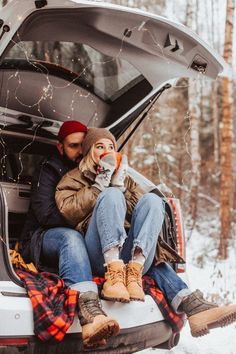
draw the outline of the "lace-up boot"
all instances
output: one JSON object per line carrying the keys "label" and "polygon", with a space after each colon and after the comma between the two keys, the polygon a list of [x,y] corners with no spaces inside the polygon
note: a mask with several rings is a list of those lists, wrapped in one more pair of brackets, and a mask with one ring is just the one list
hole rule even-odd
{"label": "lace-up boot", "polygon": [[143,267],[144,266],[139,263],[135,262],[129,262],[126,269],[126,285],[130,296],[130,300],[144,301],[145,300],[145,296],[142,285],[142,275]]}
{"label": "lace-up boot", "polygon": [[129,299],[129,294],[126,288],[125,283],[125,266],[122,260],[119,260],[110,262],[106,265],[107,269],[107,270],[105,274],[105,280],[102,291],[102,295],[105,299],[113,301],[125,302],[129,302],[130,298]]}
{"label": "lace-up boot", "polygon": [[181,304],[181,308],[187,315],[192,336],[197,337],[202,336],[208,334],[210,329],[227,326],[236,320],[236,305],[233,305],[218,307],[218,305],[214,303],[206,301],[203,296],[202,292],[199,290],[197,290],[191,294],[184,299]]}
{"label": "lace-up boot", "polygon": [[101,303],[98,296],[95,292],[89,291],[90,292],[81,293],[79,297],[78,304],[78,314],[80,322],[82,329],[82,335],[83,343],[85,348],[95,348],[106,344],[106,339],[119,333],[119,324],[113,319],[107,316],[105,312],[102,310]]}

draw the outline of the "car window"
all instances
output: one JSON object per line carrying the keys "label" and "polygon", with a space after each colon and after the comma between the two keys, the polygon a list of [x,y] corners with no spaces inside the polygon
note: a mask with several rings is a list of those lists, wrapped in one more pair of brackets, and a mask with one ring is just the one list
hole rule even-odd
{"label": "car window", "polygon": [[9,137],[1,136],[0,143],[0,157],[1,161],[0,168],[0,181],[12,183],[31,184],[32,177],[37,166],[44,157],[50,154],[53,150],[53,146],[39,142],[35,141],[31,138],[27,138],[27,139],[14,136]]}
{"label": "car window", "polygon": [[105,55],[85,44],[61,41],[20,41],[13,46],[6,55],[5,59],[23,59],[33,66],[35,61],[39,61],[43,70],[43,63],[46,62],[55,65],[54,70],[58,75],[65,70],[72,75],[75,74],[75,80],[79,79],[88,90],[94,93],[103,100],[113,102],[128,90],[143,80],[143,76],[131,64],[124,60],[106,55]]}

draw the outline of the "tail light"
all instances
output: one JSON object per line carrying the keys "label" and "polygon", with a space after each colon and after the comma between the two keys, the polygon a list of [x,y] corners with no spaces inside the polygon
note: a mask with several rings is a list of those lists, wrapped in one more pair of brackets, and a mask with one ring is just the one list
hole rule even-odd
{"label": "tail light", "polygon": [[[174,218],[176,229],[176,233],[177,251],[180,256],[185,260],[186,254],[185,235],[183,221],[181,208],[179,199],[173,198],[168,198],[168,201],[172,208],[173,214],[174,214]],[[176,267],[176,271],[177,273],[181,273],[185,272],[185,264],[177,264]]]}
{"label": "tail light", "polygon": [[14,346],[18,347],[27,346],[28,344],[28,339],[26,338],[1,338],[0,336],[0,346]]}

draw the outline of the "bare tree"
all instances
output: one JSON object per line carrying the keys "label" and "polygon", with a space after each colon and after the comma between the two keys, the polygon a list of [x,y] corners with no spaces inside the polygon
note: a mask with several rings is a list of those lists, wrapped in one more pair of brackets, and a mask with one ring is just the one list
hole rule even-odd
{"label": "bare tree", "polygon": [[211,104],[211,112],[213,119],[214,142],[214,160],[215,168],[217,168],[218,170],[219,164],[219,115],[218,96],[218,87],[219,85],[217,81],[214,81],[212,84]]}
{"label": "bare tree", "polygon": [[[199,147],[199,131],[201,115],[200,107],[201,105],[201,91],[200,87],[201,83],[200,76],[199,79],[189,79],[188,95],[189,109],[189,114],[191,118],[190,143],[190,148],[192,167],[190,185],[190,212],[193,219],[195,221],[197,216],[198,198],[198,190],[200,182],[200,169],[201,159]],[[187,7],[186,24],[194,30],[197,31],[197,23],[196,10],[197,4],[195,0],[188,0]]]}
{"label": "bare tree", "polygon": [[[220,170],[221,174],[220,179],[220,213],[221,229],[219,251],[220,258],[227,259],[227,241],[231,234],[232,211],[233,203],[233,157],[232,153],[233,135],[233,122],[232,101],[233,103],[232,94],[232,78],[224,77],[222,83],[223,96],[222,99],[222,115],[220,137]],[[233,35],[234,2],[234,0],[227,0],[227,7],[225,31],[224,60],[230,65],[232,65]]]}
{"label": "bare tree", "polygon": [[191,158],[192,164],[190,187],[191,194],[190,197],[190,206],[191,210],[190,211],[192,217],[195,221],[197,217],[198,201],[198,191],[200,183],[200,171],[201,163],[199,135],[200,124],[201,116],[201,112],[200,108],[201,104],[201,86],[200,88],[201,83],[199,79],[194,81],[190,80],[190,83],[188,91],[189,97],[189,110],[191,117],[190,143]]}

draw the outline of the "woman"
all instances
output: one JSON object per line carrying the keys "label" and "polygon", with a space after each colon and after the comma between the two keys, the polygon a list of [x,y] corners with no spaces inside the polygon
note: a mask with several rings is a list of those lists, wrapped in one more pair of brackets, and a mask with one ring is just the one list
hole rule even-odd
{"label": "woman", "polygon": [[133,300],[144,301],[144,293],[142,287],[142,274],[147,272],[151,265],[153,260],[158,236],[161,229],[164,217],[164,208],[163,201],[157,195],[150,193],[144,195],[133,179],[127,175],[127,157],[123,155],[119,166],[117,166],[117,144],[115,138],[108,130],[100,128],[90,128],[83,142],[82,148],[83,158],[79,166],[65,175],[59,183],[56,192],[56,200],[58,208],[70,225],[83,234],[94,274],[105,277],[102,293],[103,297],[108,300],[126,302]]}

